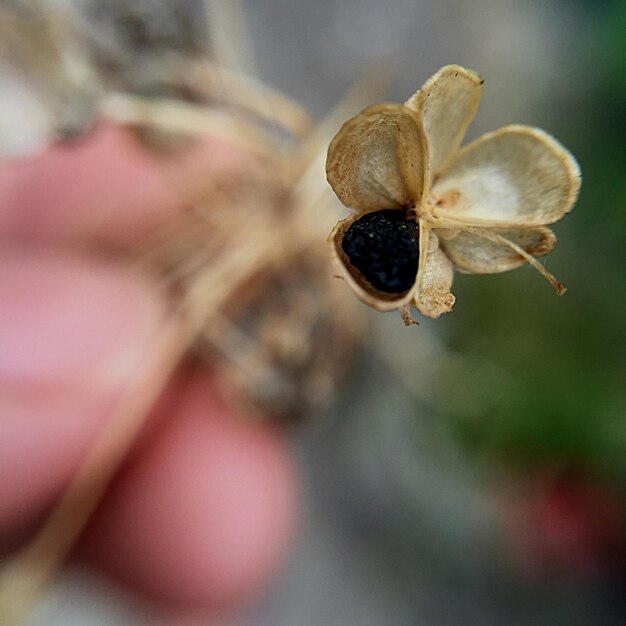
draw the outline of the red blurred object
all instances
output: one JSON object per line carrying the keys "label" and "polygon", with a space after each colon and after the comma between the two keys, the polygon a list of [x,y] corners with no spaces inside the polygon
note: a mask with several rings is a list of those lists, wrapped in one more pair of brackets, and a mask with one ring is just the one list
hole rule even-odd
{"label": "red blurred object", "polygon": [[626,504],[615,491],[589,477],[574,472],[541,472],[520,500],[513,506],[508,528],[511,532],[515,548],[523,568],[530,574],[571,579],[604,578],[622,575],[626,569]]}

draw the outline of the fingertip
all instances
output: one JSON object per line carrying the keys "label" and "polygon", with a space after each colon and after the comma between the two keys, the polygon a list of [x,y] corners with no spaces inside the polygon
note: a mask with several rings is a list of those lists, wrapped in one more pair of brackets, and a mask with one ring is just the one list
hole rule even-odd
{"label": "fingertip", "polygon": [[131,244],[166,221],[168,217],[186,207],[192,199],[189,192],[193,185],[224,176],[241,167],[241,152],[226,142],[208,138],[193,143],[190,147],[170,156],[161,156],[151,152],[141,144],[131,130],[103,121],[78,144],[55,144],[33,159],[0,167],[0,235],[15,240],[38,240],[82,243],[94,242],[118,246]]}
{"label": "fingertip", "polygon": [[195,374],[180,392],[178,403],[155,438],[126,469],[111,491],[85,537],[81,551],[90,561],[118,579],[152,598],[171,606],[220,612],[241,606],[258,592],[276,568],[286,550],[293,527],[296,505],[294,472],[285,441],[279,432],[269,425],[245,423],[224,404],[207,375]]}

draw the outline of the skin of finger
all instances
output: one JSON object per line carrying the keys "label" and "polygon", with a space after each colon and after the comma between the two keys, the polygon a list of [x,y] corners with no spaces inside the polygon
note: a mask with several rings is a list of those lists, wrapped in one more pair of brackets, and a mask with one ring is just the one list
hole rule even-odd
{"label": "skin of finger", "polygon": [[223,614],[243,605],[257,593],[275,570],[289,543],[296,511],[294,471],[283,436],[268,424],[248,423],[232,415],[207,374],[196,371],[181,388],[175,403],[170,402],[160,407],[163,424],[118,478],[87,531],[78,553],[81,557],[164,607]]}
{"label": "skin of finger", "polygon": [[223,141],[204,139],[169,156],[157,155],[144,148],[129,130],[109,123],[102,123],[78,143],[53,145],[42,154],[28,160],[3,165],[0,169],[0,238],[15,241],[46,241],[83,244],[93,242],[118,246],[130,244],[165,221],[169,216],[187,206],[200,185],[234,175],[245,166],[245,159],[235,147]]}
{"label": "skin of finger", "polygon": [[0,532],[8,532],[31,521],[59,494],[77,468],[129,380],[145,360],[162,326],[165,308],[156,291],[148,282],[114,264],[57,254],[14,249],[0,253],[0,439]]}

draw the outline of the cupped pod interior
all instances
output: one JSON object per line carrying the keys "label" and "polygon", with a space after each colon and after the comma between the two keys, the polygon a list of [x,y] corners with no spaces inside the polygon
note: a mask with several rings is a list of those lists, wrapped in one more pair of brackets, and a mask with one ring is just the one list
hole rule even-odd
{"label": "cupped pod interior", "polygon": [[411,301],[416,288],[419,270],[420,250],[419,246],[420,236],[418,226],[413,216],[400,208],[355,214],[339,222],[331,233],[330,240],[333,258],[340,269],[344,278],[362,301],[380,311],[394,310]]}

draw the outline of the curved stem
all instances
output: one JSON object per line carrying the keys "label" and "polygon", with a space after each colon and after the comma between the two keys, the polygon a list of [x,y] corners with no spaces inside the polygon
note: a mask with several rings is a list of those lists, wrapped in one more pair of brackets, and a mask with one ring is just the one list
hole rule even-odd
{"label": "curved stem", "polygon": [[497,233],[487,229],[473,228],[465,228],[467,231],[494,242],[503,244],[509,247],[522,257],[551,284],[559,296],[563,295],[567,289],[562,283],[557,280],[555,276],[548,271],[538,260],[521,247],[507,238]]}

